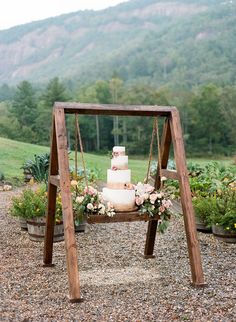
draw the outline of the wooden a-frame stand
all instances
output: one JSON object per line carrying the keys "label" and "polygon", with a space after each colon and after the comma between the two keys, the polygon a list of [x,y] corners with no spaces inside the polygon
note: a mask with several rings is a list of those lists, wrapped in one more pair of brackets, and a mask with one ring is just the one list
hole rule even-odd
{"label": "wooden a-frame stand", "polygon": [[[67,268],[69,283],[69,297],[71,302],[77,302],[81,301],[77,251],[74,226],[72,203],[70,188],[70,181],[65,114],[112,115],[135,116],[160,116],[165,117],[165,121],[161,141],[161,174],[168,178],[175,179],[179,181],[181,199],[191,269],[192,277],[192,284],[195,286],[205,286],[198,240],[197,236],[187,169],[186,166],[184,145],[178,110],[174,107],[141,106],[102,105],[94,104],[66,103],[55,103],[53,111],[50,166],[48,192],[48,209],[46,223],[46,231],[44,249],[44,266],[52,266],[53,242],[55,212],[57,188],[60,187],[62,200],[65,242]],[[149,221],[146,239],[144,254],[145,258],[152,258],[154,248],[157,225],[157,220],[152,220],[146,215],[141,216],[137,212],[132,213],[117,213],[114,217],[101,220],[101,216],[93,216],[88,223],[112,222],[133,221],[138,221],[142,220]],[[167,165],[169,156],[171,142],[173,143],[176,171],[171,171],[167,169]],[[157,172],[155,183],[155,188],[160,188],[160,173]]]}

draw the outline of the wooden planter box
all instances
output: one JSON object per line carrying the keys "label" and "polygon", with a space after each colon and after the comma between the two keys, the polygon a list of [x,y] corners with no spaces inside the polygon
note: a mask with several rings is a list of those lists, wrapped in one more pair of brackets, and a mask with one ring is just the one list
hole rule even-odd
{"label": "wooden planter box", "polygon": [[222,226],[214,225],[212,227],[213,234],[218,240],[223,241],[227,243],[236,243],[236,232],[230,231],[225,230]]}
{"label": "wooden planter box", "polygon": [[[33,218],[29,220],[27,220],[27,222],[28,232],[30,240],[35,241],[44,241],[46,225],[45,218]],[[65,240],[64,239],[64,228],[63,223],[59,223],[61,224],[56,224],[54,227],[54,235],[53,242],[57,242]]]}

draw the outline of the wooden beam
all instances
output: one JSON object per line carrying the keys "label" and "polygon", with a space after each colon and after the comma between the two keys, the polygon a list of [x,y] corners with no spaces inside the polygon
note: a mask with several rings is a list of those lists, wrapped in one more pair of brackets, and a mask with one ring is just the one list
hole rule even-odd
{"label": "wooden beam", "polygon": [[175,107],[163,106],[159,106],[153,105],[155,106],[131,105],[122,105],[100,104],[74,103],[73,102],[57,102],[54,104],[54,108],[64,109],[66,114],[72,114],[76,113],[80,114],[99,115],[108,115],[141,116],[158,116],[156,115],[165,116],[170,116],[171,112],[176,109]]}
{"label": "wooden beam", "polygon": [[58,152],[58,156],[60,179],[60,185],[62,201],[63,218],[66,254],[67,269],[69,281],[69,297],[72,303],[73,302],[81,301],[80,290],[80,286],[78,266],[77,248],[76,243],[74,227],[74,222],[72,204],[72,200],[70,188],[69,162],[68,158],[67,145],[67,137],[65,121],[65,115],[63,109],[54,109],[55,114],[56,134]]}
{"label": "wooden beam", "polygon": [[[55,221],[56,201],[57,191],[57,187],[50,182],[49,181],[48,188],[48,202],[47,206],[46,225],[45,231],[44,248],[44,266],[52,266],[53,245],[54,227]],[[54,115],[53,113],[52,120],[51,145],[50,162],[49,173],[49,177],[54,176],[58,174],[58,165],[57,144],[56,140],[55,119]]]}
{"label": "wooden beam", "polygon": [[162,176],[166,177],[168,179],[177,180],[179,179],[179,175],[178,175],[177,171],[174,170],[162,169]]}
{"label": "wooden beam", "polygon": [[196,226],[195,221],[194,212],[192,204],[191,192],[189,183],[188,174],[185,158],[185,153],[182,132],[178,110],[172,112],[172,116],[170,121],[174,151],[175,158],[177,171],[179,174],[179,178],[181,201],[183,211],[185,228],[191,269],[193,285],[196,286],[204,286],[204,279],[202,267],[200,251],[197,236]]}
{"label": "wooden beam", "polygon": [[[162,166],[162,168],[166,168],[167,166],[171,141],[171,134],[169,122],[169,118],[166,118],[163,129],[161,144],[161,151],[158,151],[158,153],[161,153],[160,161]],[[144,253],[145,258],[154,258],[153,254],[155,243],[157,227],[157,221],[150,221],[148,224],[148,228],[146,237],[146,241]],[[154,182],[155,189],[159,189],[161,185],[161,180],[160,176],[159,165],[158,164],[155,180],[155,184]],[[172,109],[175,110],[175,108]]]}
{"label": "wooden beam", "polygon": [[51,184],[59,188],[60,186],[60,176],[58,175],[50,175],[49,180],[50,184]]}

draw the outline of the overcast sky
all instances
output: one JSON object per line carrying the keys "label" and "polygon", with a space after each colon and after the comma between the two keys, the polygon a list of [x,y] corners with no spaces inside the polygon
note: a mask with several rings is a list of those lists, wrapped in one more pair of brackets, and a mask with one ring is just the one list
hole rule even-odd
{"label": "overcast sky", "polygon": [[55,16],[65,13],[69,13],[75,11],[89,9],[99,10],[102,9],[119,4],[120,3],[128,1],[129,0],[0,0],[0,29],[6,29],[16,25],[22,24]]}

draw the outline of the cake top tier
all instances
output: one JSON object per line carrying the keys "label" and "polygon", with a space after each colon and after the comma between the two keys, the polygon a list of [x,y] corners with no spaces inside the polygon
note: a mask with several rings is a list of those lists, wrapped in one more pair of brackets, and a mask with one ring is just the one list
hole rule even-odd
{"label": "cake top tier", "polygon": [[125,152],[125,147],[123,146],[114,146],[113,148],[113,152]]}
{"label": "cake top tier", "polygon": [[125,147],[123,146],[114,146],[113,149],[113,157],[120,156],[124,156],[125,154]]}

